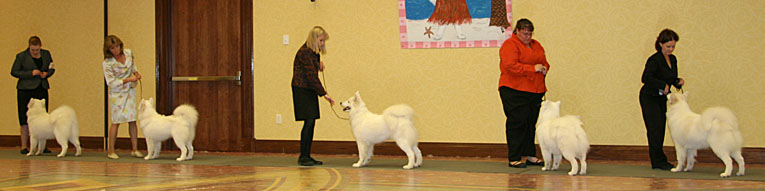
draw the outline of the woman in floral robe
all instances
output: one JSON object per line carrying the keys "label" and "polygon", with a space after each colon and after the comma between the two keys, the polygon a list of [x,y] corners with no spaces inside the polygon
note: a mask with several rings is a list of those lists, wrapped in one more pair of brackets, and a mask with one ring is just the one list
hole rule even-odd
{"label": "woman in floral robe", "polygon": [[123,43],[117,36],[111,35],[105,39],[103,52],[105,57],[103,63],[104,77],[109,88],[108,97],[112,123],[108,133],[108,158],[115,159],[119,158],[114,149],[120,123],[129,123],[129,132],[132,144],[132,149],[131,156],[138,157],[143,157],[142,153],[137,150],[137,128],[136,124],[137,112],[137,104],[135,88],[141,76],[135,65],[134,58],[131,50],[127,49],[123,49]]}

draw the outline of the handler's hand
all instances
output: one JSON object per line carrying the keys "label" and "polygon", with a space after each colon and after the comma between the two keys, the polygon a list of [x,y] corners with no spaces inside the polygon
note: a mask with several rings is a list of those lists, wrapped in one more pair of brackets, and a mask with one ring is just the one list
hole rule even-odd
{"label": "handler's hand", "polygon": [[329,103],[330,101],[330,105],[333,106],[335,102],[329,95],[325,95],[324,97]]}

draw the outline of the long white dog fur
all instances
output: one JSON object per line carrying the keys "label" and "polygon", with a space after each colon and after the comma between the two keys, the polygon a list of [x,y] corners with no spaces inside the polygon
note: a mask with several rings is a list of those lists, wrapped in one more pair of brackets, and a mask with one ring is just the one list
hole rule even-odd
{"label": "long white dog fur", "polygon": [[60,158],[65,156],[68,149],[68,145],[67,141],[71,142],[76,147],[76,156],[81,156],[81,148],[79,140],[79,134],[78,123],[75,111],[71,107],[64,105],[49,113],[46,112],[45,107],[46,100],[35,99],[31,99],[27,105],[28,109],[27,113],[30,138],[30,149],[27,155],[28,156],[41,154],[46,144],[46,140],[55,138],[58,143],[62,148],[61,152],[56,156]]}
{"label": "long white dog fur", "polygon": [[180,157],[176,159],[177,161],[192,160],[194,149],[192,144],[195,136],[195,129],[198,118],[198,112],[193,106],[185,104],[177,107],[173,112],[173,116],[166,116],[158,114],[154,106],[154,101],[151,97],[149,100],[141,100],[139,107],[139,119],[141,127],[147,143],[148,154],[143,158],[147,161],[158,157],[161,150],[161,142],[166,140],[172,137],[176,145],[181,151]]}
{"label": "long white dog fur", "polygon": [[[672,172],[687,171],[691,171],[693,167],[698,149],[711,148],[718,158],[722,160],[725,165],[725,170],[719,177],[729,177],[732,172],[732,163],[731,156],[738,163],[739,169],[736,175],[741,176],[745,174],[745,163],[741,151],[743,143],[743,139],[738,129],[737,119],[731,110],[723,107],[712,107],[707,109],[700,115],[691,111],[687,99],[688,92],[682,94],[674,93],[668,94],[668,105],[667,116],[668,126],[675,145],[677,160],[677,166],[671,170]],[[683,164],[686,163],[685,169]]]}
{"label": "long white dog fur", "polygon": [[384,110],[382,115],[377,114],[370,112],[361,98],[358,91],[355,95],[340,103],[344,108],[344,111],[350,111],[350,121],[353,134],[356,140],[359,153],[359,161],[351,165],[354,167],[362,167],[368,164],[373,154],[374,145],[389,139],[394,140],[399,147],[405,152],[408,158],[408,163],[402,168],[407,169],[411,169],[422,165],[422,153],[418,147],[417,132],[413,120],[414,110],[409,106],[402,104],[391,106]]}
{"label": "long white dog fur", "polygon": [[[544,101],[540,109],[540,113],[537,124],[536,135],[545,163],[542,171],[554,170],[558,170],[562,156],[571,163],[571,170],[567,175],[582,175],[586,174],[587,170],[586,156],[590,146],[586,134],[582,128],[583,123],[578,116],[567,115],[560,118],[560,101],[554,102],[548,101]],[[577,159],[579,159],[581,168],[578,166]]]}

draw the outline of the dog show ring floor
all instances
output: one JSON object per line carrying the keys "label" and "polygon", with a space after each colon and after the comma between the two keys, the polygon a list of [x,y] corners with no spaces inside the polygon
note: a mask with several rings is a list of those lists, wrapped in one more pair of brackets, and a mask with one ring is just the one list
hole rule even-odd
{"label": "dog show ring floor", "polygon": [[541,171],[541,167],[535,165],[520,169],[507,167],[507,162],[500,159],[437,157],[424,157],[423,166],[408,171],[401,168],[406,162],[405,156],[374,156],[368,166],[361,168],[350,167],[359,158],[351,155],[314,155],[325,164],[320,166],[304,167],[297,165],[297,156],[293,154],[197,152],[192,160],[177,162],[178,151],[163,151],[158,159],[152,160],[130,157],[128,151],[119,151],[120,159],[108,159],[102,150],[85,150],[82,156],[74,157],[72,149],[65,158],[56,158],[58,148],[50,148],[54,152],[30,157],[19,154],[18,148],[0,148],[0,163],[2,167],[0,178],[0,190],[218,190],[761,190],[765,189],[765,164],[747,164],[746,175],[720,179],[719,174],[724,168],[722,163],[697,164],[693,171],[676,173],[651,169],[647,162],[625,161],[588,161],[589,166],[587,176],[568,176],[569,164],[564,162],[558,171]]}

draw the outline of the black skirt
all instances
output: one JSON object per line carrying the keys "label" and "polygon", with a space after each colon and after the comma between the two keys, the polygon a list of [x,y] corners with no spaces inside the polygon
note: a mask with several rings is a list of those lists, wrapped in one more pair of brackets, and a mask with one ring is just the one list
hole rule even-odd
{"label": "black skirt", "polygon": [[32,98],[39,99],[46,99],[45,106],[47,112],[50,99],[49,101],[48,89],[45,89],[41,84],[35,89],[31,90],[17,89],[17,103],[18,117],[20,125],[27,125],[27,118],[28,104]]}
{"label": "black skirt", "polygon": [[298,121],[303,121],[309,119],[318,119],[320,118],[318,98],[318,95],[315,90],[311,89],[303,88],[292,86],[292,94],[294,110],[295,120]]}

